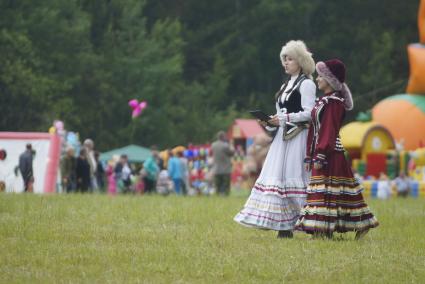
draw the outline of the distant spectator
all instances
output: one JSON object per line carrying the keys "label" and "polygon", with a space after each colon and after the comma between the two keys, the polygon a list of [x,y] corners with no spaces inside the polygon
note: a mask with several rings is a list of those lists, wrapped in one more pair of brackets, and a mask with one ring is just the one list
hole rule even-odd
{"label": "distant spectator", "polygon": [[223,131],[217,132],[217,141],[213,142],[211,147],[213,154],[213,168],[215,185],[218,195],[229,195],[230,191],[230,177],[232,170],[232,164],[231,159],[234,153],[234,150],[229,144],[226,137],[226,133]]}
{"label": "distant spectator", "polygon": [[182,191],[183,195],[187,195],[189,191],[189,171],[188,160],[185,156],[184,158],[183,152],[178,152],[178,156],[181,164],[182,174]]}
{"label": "distant spectator", "polygon": [[116,183],[114,170],[115,166],[115,164],[113,160],[109,161],[108,160],[108,164],[106,168],[107,183],[108,185],[107,193],[110,195],[114,195],[117,193],[116,190]]}
{"label": "distant spectator", "polygon": [[183,175],[182,166],[180,159],[171,151],[169,152],[168,169],[168,173],[173,182],[175,193],[178,195],[182,194],[181,189],[182,179]]}
{"label": "distant spectator", "polygon": [[132,171],[130,166],[128,162],[128,158],[125,154],[120,156],[120,160],[119,161],[116,165],[114,170],[116,182],[119,190],[123,193],[127,193],[130,191],[131,181],[131,177]]}
{"label": "distant spectator", "polygon": [[144,168],[146,172],[146,175],[144,179],[145,185],[145,192],[148,193],[153,193],[156,189],[156,183],[160,169],[158,165],[159,159],[159,155],[156,146],[152,146],[151,149],[152,156],[146,159],[146,160],[143,165]]}
{"label": "distant spectator", "polygon": [[71,146],[66,149],[66,153],[64,157],[62,158],[61,163],[62,189],[68,193],[70,193],[76,190],[76,166],[77,160],[74,156],[74,150]]}
{"label": "distant spectator", "polygon": [[103,192],[104,191],[105,183],[105,170],[103,165],[101,161],[99,160],[100,154],[97,150],[96,152],[95,150],[94,155],[96,163],[96,174],[95,172],[96,177],[97,185],[99,189]]}
{"label": "distant spectator", "polygon": [[168,169],[162,168],[158,176],[157,182],[156,185],[156,190],[159,194],[164,195],[168,195],[172,190],[172,183],[169,177]]}
{"label": "distant spectator", "polygon": [[97,174],[96,176],[97,170],[97,163],[95,157],[94,146],[94,142],[90,139],[86,139],[83,144],[85,151],[86,149],[86,154],[87,162],[89,163],[90,167],[90,183],[89,187],[91,192],[98,189],[97,178]]}
{"label": "distant spectator", "polygon": [[32,192],[33,190],[34,177],[33,174],[33,155],[34,153],[32,149],[32,145],[27,143],[25,152],[22,153],[19,158],[19,169],[21,173],[23,179],[24,185],[24,192]]}
{"label": "distant spectator", "polygon": [[383,200],[390,198],[391,194],[391,184],[388,178],[384,173],[380,173],[380,175],[379,179],[377,183],[377,198],[381,199],[385,199]]}
{"label": "distant spectator", "polygon": [[90,188],[91,177],[90,166],[87,160],[87,153],[85,149],[84,148],[80,150],[80,153],[78,159],[77,157],[76,167],[77,189],[77,191],[84,193],[88,192],[89,186]]}
{"label": "distant spectator", "polygon": [[403,171],[400,171],[399,175],[394,181],[394,183],[396,187],[397,192],[397,196],[401,197],[405,197],[404,198],[408,196],[410,189],[410,180],[405,174]]}

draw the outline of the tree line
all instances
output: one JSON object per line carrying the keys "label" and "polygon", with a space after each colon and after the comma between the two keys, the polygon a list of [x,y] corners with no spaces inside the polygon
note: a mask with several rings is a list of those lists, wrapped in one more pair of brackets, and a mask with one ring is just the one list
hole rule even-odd
{"label": "tree line", "polygon": [[[408,76],[407,43],[417,42],[417,9],[420,1],[383,1],[265,0],[218,0],[214,1],[184,0],[141,1],[133,0],[66,0],[24,1],[5,0],[0,2],[0,104],[3,110],[0,125],[1,131],[47,131],[55,118],[64,121],[67,129],[79,132],[81,137],[94,139],[99,149],[104,150],[132,143],[148,146],[154,144],[162,147],[210,141],[218,130],[227,128],[235,117],[249,117],[247,110],[258,107],[272,113],[274,108],[273,97],[285,76],[278,57],[282,45],[290,39],[303,39],[314,55],[315,61],[338,57],[345,62],[348,69],[347,80],[354,96],[355,110],[346,119],[352,120],[357,112],[369,109],[381,98],[404,91]],[[140,117],[133,119],[127,102],[134,98],[147,101],[148,105]]]}

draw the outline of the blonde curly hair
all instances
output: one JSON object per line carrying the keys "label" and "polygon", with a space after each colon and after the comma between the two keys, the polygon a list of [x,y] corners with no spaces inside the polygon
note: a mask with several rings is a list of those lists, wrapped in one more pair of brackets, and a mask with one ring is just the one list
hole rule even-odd
{"label": "blonde curly hair", "polygon": [[304,42],[300,40],[291,40],[284,45],[281,50],[280,54],[280,58],[283,64],[284,59],[287,55],[291,57],[297,61],[301,68],[303,73],[312,79],[312,75],[315,70],[315,63],[311,52],[308,51],[306,46]]}

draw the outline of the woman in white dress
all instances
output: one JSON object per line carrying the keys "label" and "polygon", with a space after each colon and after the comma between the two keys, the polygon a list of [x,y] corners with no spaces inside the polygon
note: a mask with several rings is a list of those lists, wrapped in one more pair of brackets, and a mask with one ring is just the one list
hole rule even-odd
{"label": "woman in white dress", "polygon": [[287,79],[276,94],[276,112],[268,122],[267,130],[274,130],[269,125],[274,125],[275,135],[266,158],[261,172],[252,189],[251,194],[242,210],[233,219],[244,226],[278,231],[278,238],[293,238],[293,228],[305,203],[306,197],[306,190],[309,180],[309,174],[304,168],[303,163],[306,151],[307,130],[311,117],[311,111],[315,104],[316,88],[311,76],[315,69],[315,64],[311,54],[307,49],[304,42],[291,40],[283,47],[280,53],[280,58],[286,74],[289,75]]}

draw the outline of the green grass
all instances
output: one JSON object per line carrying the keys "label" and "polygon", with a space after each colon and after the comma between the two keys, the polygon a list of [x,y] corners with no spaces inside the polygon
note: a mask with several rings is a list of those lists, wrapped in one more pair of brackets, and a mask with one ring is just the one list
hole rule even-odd
{"label": "green grass", "polygon": [[293,240],[277,240],[275,232],[250,229],[238,225],[232,219],[247,199],[240,196],[227,198],[211,197],[198,197],[124,196],[112,197],[100,195],[59,195],[45,196],[25,194],[0,194],[0,283],[32,282],[47,283],[53,282],[126,283],[131,282],[154,283],[376,283],[420,283],[425,281],[425,199],[392,200],[388,201],[368,200],[370,206],[382,225],[371,231],[362,241],[353,241],[354,234],[339,235],[333,240],[310,240],[309,236],[299,232]]}

